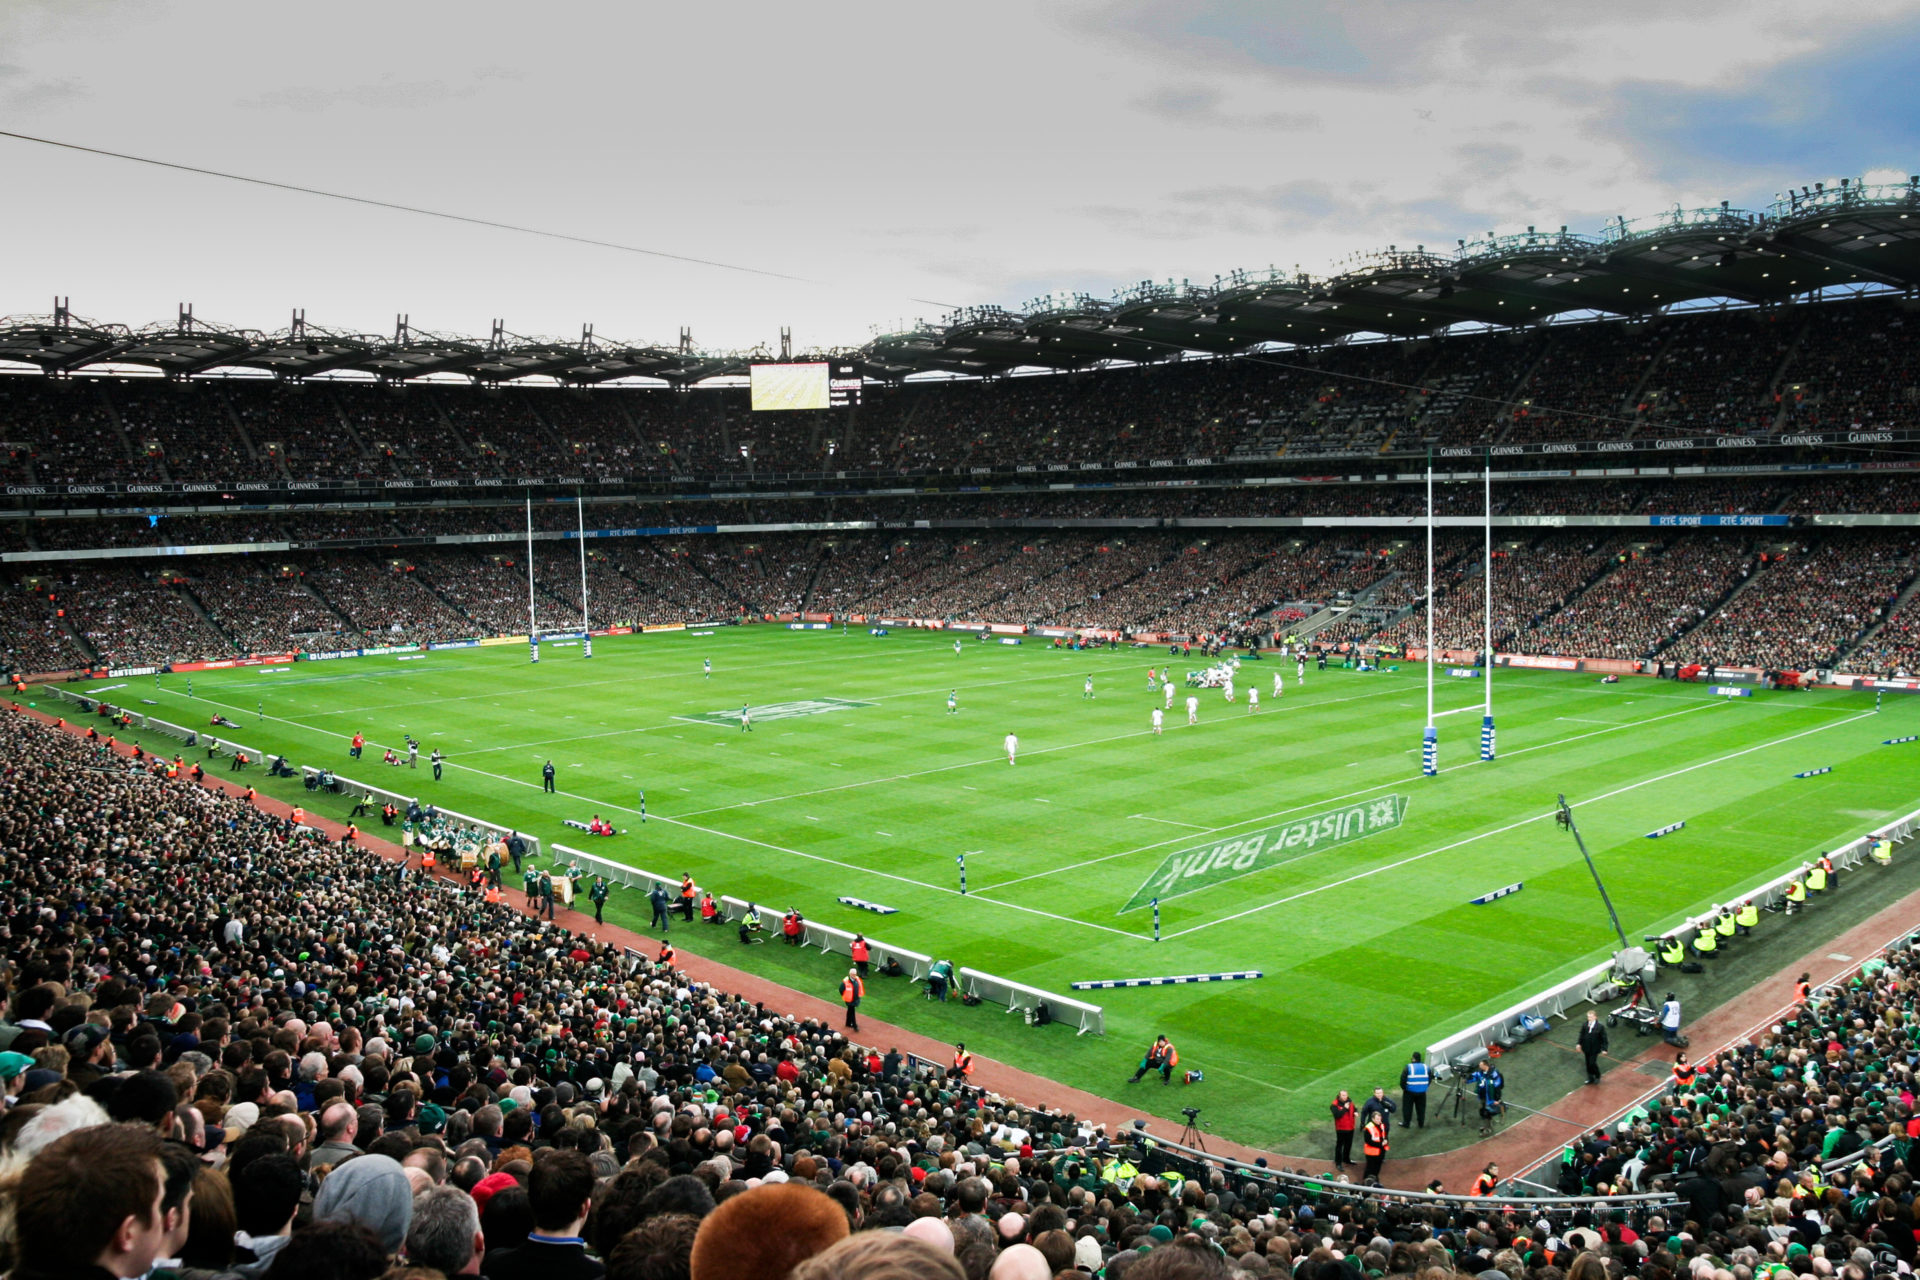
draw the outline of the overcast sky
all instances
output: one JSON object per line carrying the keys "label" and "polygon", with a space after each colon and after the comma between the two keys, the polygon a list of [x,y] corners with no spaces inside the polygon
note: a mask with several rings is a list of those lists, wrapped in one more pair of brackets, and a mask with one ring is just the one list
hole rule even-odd
{"label": "overcast sky", "polygon": [[0,0],[0,129],[752,268],[784,279],[423,218],[0,139],[0,314],[44,313],[57,292],[85,317],[138,324],[173,317],[178,302],[231,327],[283,328],[293,306],[330,328],[386,333],[400,311],[418,328],[482,335],[496,316],[520,334],[672,342],[683,324],[711,349],[771,344],[788,324],[798,345],[850,345],[957,304],[1019,305],[1054,288],[1105,294],[1146,278],[1206,280],[1235,267],[1275,264],[1323,273],[1350,253],[1543,225],[1595,231],[1604,218],[1722,200],[1759,208],[1785,185],[1920,166],[1920,4],[1887,0],[1615,0],[1605,5],[1368,0],[918,4],[330,3],[322,6],[189,0]]}

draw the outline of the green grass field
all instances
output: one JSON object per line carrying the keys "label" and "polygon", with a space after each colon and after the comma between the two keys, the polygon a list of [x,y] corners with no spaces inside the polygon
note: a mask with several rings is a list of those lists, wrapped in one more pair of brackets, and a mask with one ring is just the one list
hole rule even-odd
{"label": "green grass field", "polygon": [[[1603,909],[1571,839],[1550,820],[1556,792],[1566,792],[1631,937],[1658,931],[1918,803],[1920,744],[1880,745],[1920,725],[1920,701],[1824,692],[1714,699],[1703,686],[1502,670],[1495,681],[1501,759],[1478,762],[1479,680],[1439,681],[1440,777],[1422,778],[1417,753],[1426,706],[1422,673],[1313,672],[1272,699],[1273,660],[1246,664],[1238,704],[1202,690],[1199,725],[1187,727],[1182,688],[1162,737],[1151,734],[1146,674],[1163,650],[1075,653],[946,637],[724,628],[709,636],[669,633],[601,640],[590,662],[576,648],[548,648],[536,667],[514,646],[195,674],[191,702],[183,675],[112,681],[111,699],[193,727],[224,711],[247,743],[668,875],[690,870],[700,884],[1056,992],[1079,980],[1262,969],[1262,980],[1089,993],[1107,1011],[1105,1038],[1030,1026],[994,1007],[927,1004],[908,981],[873,981],[865,1012],[1174,1119],[1193,1095],[1126,1079],[1153,1034],[1165,1031],[1206,1075],[1205,1104],[1216,1131],[1247,1142],[1282,1146],[1322,1116],[1331,1090],[1392,1083],[1407,1052],[1605,957],[1613,943]],[[1355,805],[1345,841],[1272,839],[1162,893],[1162,941],[1154,943],[1145,885],[1168,858]],[[693,928],[675,929],[675,943],[831,998],[844,960]],[[418,773],[382,767],[377,752],[409,731],[424,744]],[[760,715],[750,735],[730,716],[743,704],[815,703],[814,714]],[[633,830],[597,841],[560,823],[598,812]],[[646,902],[628,890],[610,904],[609,920],[644,926]],[[1405,797],[1402,823],[1370,831],[1380,799]],[[843,893],[899,908],[884,918],[836,904]],[[433,783],[423,755],[437,745],[450,756],[445,781]],[[1484,907],[1467,900],[1517,880],[1525,890]],[[367,761],[349,762],[346,741],[358,729],[370,739]],[[559,794],[543,795],[539,767],[553,759]],[[1684,818],[1686,831],[1654,842],[1644,832]],[[631,809],[644,786],[652,821],[638,827]],[[955,855],[966,852],[970,894],[959,896]],[[1001,743],[1019,735],[1019,763],[1009,768]],[[1246,685],[1262,689],[1260,713],[1245,710]]]}

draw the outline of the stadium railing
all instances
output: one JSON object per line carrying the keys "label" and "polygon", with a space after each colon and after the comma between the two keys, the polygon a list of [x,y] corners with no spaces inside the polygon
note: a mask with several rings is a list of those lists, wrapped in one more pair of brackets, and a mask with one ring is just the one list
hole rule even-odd
{"label": "stadium railing", "polygon": [[1079,1034],[1104,1034],[1104,1016],[1102,1007],[985,973],[971,968],[962,967],[957,971],[964,989],[982,998],[1006,1003],[1008,1012],[1034,1008],[1044,1002],[1056,1020],[1075,1022]]}
{"label": "stadium railing", "polygon": [[[884,966],[890,958],[899,960],[914,980],[924,980],[933,964],[932,957],[898,947],[869,936],[867,940],[870,951],[870,963]],[[814,923],[803,919],[802,944],[820,947],[823,952],[850,954],[854,933]],[[725,896],[718,899],[729,922],[743,917],[752,905],[735,897]],[[774,922],[784,913],[771,908],[760,912],[769,934],[774,931]]]}
{"label": "stadium railing", "polygon": [[[351,779],[337,772],[301,765],[302,777],[313,777],[328,771],[344,793],[372,794],[376,800],[392,800],[404,812],[408,805],[418,801],[418,796],[394,791]],[[518,834],[527,845],[527,858],[531,859],[540,857],[542,845],[539,838],[531,834],[435,805],[436,811],[441,815],[456,822],[494,832],[504,839],[511,834]]]}
{"label": "stadium railing", "polygon": [[1394,1189],[1338,1181],[1327,1175],[1296,1174],[1250,1164],[1148,1134],[1142,1127],[1130,1135],[1147,1147],[1147,1158],[1140,1167],[1149,1172],[1157,1172],[1156,1165],[1173,1165],[1188,1175],[1217,1168],[1227,1172],[1232,1179],[1250,1180],[1287,1191],[1303,1193],[1322,1202],[1331,1199],[1353,1203],[1386,1201],[1488,1212],[1509,1207],[1530,1217],[1570,1218],[1583,1213],[1627,1208],[1662,1209],[1682,1203],[1675,1194],[1658,1192],[1611,1196],[1509,1195],[1477,1196]]}
{"label": "stadium railing", "polygon": [[670,890],[677,901],[680,886],[678,878],[661,875],[605,858],[556,842],[552,847],[557,862],[562,858],[606,879],[611,883],[633,888],[651,889],[656,884]]}
{"label": "stadium railing", "polygon": [[198,746],[201,734],[211,734],[229,756],[236,750],[245,753],[251,763],[264,763],[270,758],[251,746],[221,735],[211,733],[212,725],[206,730],[196,730],[152,717],[104,699],[75,693],[58,687],[49,687],[48,691],[65,700],[89,706],[105,706],[114,711],[122,711],[132,716],[137,729],[161,732],[179,740],[186,746]]}
{"label": "stadium railing", "polygon": [[[1539,994],[1522,1001],[1446,1039],[1429,1046],[1426,1055],[1436,1077],[1444,1079],[1451,1075],[1454,1058],[1502,1040],[1526,1014],[1544,1018],[1562,1015],[1570,1008],[1589,1003],[1600,1003],[1616,993],[1611,983],[1611,960],[1584,971]],[[1827,854],[1841,870],[1859,867],[1866,859],[1871,842],[1878,836],[1904,843],[1920,830],[1920,810],[1915,810]],[[1797,868],[1753,889],[1728,895],[1726,902],[1751,902],[1765,910],[1784,902],[1786,886],[1800,874]],[[1690,943],[1697,930],[1690,923],[1659,937],[1679,936]]]}

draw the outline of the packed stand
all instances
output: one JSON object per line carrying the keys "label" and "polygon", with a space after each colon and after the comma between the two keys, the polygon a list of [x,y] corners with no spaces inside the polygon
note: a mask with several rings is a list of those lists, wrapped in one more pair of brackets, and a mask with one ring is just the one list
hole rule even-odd
{"label": "packed stand", "polygon": [[145,665],[233,656],[236,646],[207,622],[182,592],[183,578],[161,570],[112,567],[89,570],[77,576],[68,598],[68,614],[77,631],[101,662],[110,666]]}
{"label": "packed stand", "polygon": [[[245,652],[256,654],[283,653],[298,649],[332,649],[349,647],[345,622],[304,584],[300,568],[249,557],[195,563],[196,575],[187,587],[216,624]],[[356,637],[349,643],[356,648],[359,642]]]}
{"label": "packed stand", "polygon": [[237,433],[227,402],[219,385],[169,381],[120,379],[100,382],[101,391],[110,399],[137,457],[146,457],[173,481],[265,480],[278,478],[279,472],[271,458],[251,456]]}
{"label": "packed stand", "polygon": [[1745,535],[1694,534],[1659,547],[1646,546],[1621,552],[1613,569],[1567,605],[1525,629],[1513,643],[1520,652],[1639,660],[1658,654],[1677,637],[1709,617],[1709,609],[1752,574],[1757,561]]}
{"label": "packed stand", "polygon": [[1872,300],[1849,306],[1823,307],[1808,328],[1779,386],[1788,429],[1864,429],[1912,427],[1920,410],[1920,333],[1900,303]]}
{"label": "packed stand", "polygon": [[1662,433],[1681,435],[1750,435],[1773,431],[1779,408],[1765,391],[1793,348],[1802,326],[1798,318],[1778,311],[1756,311],[1734,316],[1688,316],[1666,320],[1658,331],[1668,342],[1640,395],[1638,435]]}
{"label": "packed stand", "polygon": [[373,455],[347,426],[332,395],[324,385],[274,383],[270,386],[237,389],[226,397],[256,450],[277,455],[283,460],[289,478],[360,479],[393,475],[385,459]]}
{"label": "packed stand", "polygon": [[474,624],[422,581],[411,558],[401,557],[379,559],[350,554],[315,557],[306,571],[308,585],[344,617],[358,633],[358,639],[336,645],[313,645],[320,649],[405,644],[428,644],[476,637]]}
{"label": "packed stand", "polygon": [[1839,653],[1881,618],[1914,573],[1915,538],[1909,534],[1860,531],[1848,537],[1830,538],[1810,548],[1803,545],[1765,554],[1763,568],[1752,585],[1687,634],[1664,655],[1673,661],[1706,665],[1753,666],[1775,671],[1803,671],[1832,668]]}
{"label": "packed stand", "polygon": [[120,482],[149,478],[147,470],[131,461],[129,444],[108,410],[96,383],[22,376],[0,377],[0,431],[10,443],[7,479],[22,483],[83,483]]}

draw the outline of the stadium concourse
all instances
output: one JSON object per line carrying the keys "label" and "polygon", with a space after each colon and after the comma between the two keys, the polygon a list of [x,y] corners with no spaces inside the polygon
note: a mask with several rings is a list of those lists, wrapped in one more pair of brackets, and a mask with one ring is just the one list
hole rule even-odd
{"label": "stadium concourse", "polygon": [[[409,865],[405,851],[240,796],[237,784],[181,777],[15,706],[0,727],[9,763],[0,790],[0,821],[21,853],[7,928],[10,971],[0,1076],[12,1107],[0,1133],[1,1246],[18,1276],[78,1271],[117,1204],[101,1180],[119,1178],[171,1214],[164,1230],[121,1246],[133,1275],[157,1261],[203,1274],[280,1275],[304,1247],[363,1261],[369,1278],[398,1258],[451,1275],[478,1261],[489,1276],[604,1260],[610,1276],[782,1274],[862,1227],[896,1225],[927,1244],[924,1276],[1011,1274],[1030,1248],[1048,1271],[1257,1277],[1350,1254],[1369,1271],[1564,1269],[1590,1251],[1629,1275],[1785,1272],[1859,1279],[1896,1272],[1915,1248],[1902,1155],[1916,1126],[1905,1032],[1920,955],[1901,945],[1860,965],[1839,954],[1804,959],[1807,986],[1784,1000],[1785,976],[1691,1025],[1702,1074],[1652,1098],[1644,1068],[1667,1073],[1671,1049],[1636,1054],[1609,1081],[1446,1161],[1391,1162],[1389,1185],[1463,1184],[1567,1144],[1567,1162],[1538,1176],[1612,1201],[1392,1198],[1357,1187],[1319,1161],[1227,1166],[1135,1148],[1125,1113],[991,1062],[960,1082],[894,1051],[946,1052],[884,1026],[844,1040],[820,1001],[711,965],[655,963],[656,942],[566,912],[552,923]],[[1859,951],[1920,926],[1920,896],[1909,896],[1825,946]],[[1187,1270],[1148,1260],[1166,1243]]]}

